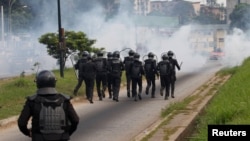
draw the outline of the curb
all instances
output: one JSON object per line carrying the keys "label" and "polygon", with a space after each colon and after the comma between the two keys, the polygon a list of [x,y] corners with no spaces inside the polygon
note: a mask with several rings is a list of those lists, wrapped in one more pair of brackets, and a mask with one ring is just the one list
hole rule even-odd
{"label": "curb", "polygon": [[11,117],[10,117],[6,119],[0,120],[0,128],[6,127],[12,124],[12,123],[16,123],[18,119],[19,116],[13,116]]}
{"label": "curb", "polygon": [[[206,106],[217,92],[217,90],[213,90],[213,86],[219,83],[220,87],[221,86],[230,78],[230,76],[226,76],[223,80],[223,82],[221,82],[219,77],[216,76],[206,82],[203,86],[208,88],[197,90],[189,96],[198,96],[200,97],[188,104],[187,108],[176,114],[173,112],[164,118],[160,119],[144,130],[134,138],[134,141],[140,141],[144,139],[145,137],[149,141],[183,141],[188,140],[187,138],[192,134],[195,129],[196,121],[197,118],[203,113]],[[150,137],[146,137],[150,134],[151,133]],[[162,123],[167,122],[166,125]],[[179,100],[177,101],[181,101],[183,100]],[[209,85],[208,87],[206,86]]]}

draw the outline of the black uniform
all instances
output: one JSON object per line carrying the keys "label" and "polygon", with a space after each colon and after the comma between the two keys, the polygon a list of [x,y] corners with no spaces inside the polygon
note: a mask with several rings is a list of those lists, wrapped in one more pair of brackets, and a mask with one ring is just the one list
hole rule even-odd
{"label": "black uniform", "polygon": [[73,94],[76,95],[77,95],[77,93],[82,84],[83,80],[84,80],[83,75],[83,69],[82,71],[83,67],[83,64],[87,62],[87,58],[86,57],[82,57],[84,58],[79,59],[75,65],[74,66],[77,71],[78,69],[78,82],[75,88],[74,87],[74,91]]}
{"label": "black uniform", "polygon": [[[32,141],[45,141],[49,140],[58,141],[68,141],[76,129],[79,122],[79,118],[70,101],[70,97],[66,95],[58,93],[55,88],[54,89],[56,80],[53,73],[45,70],[40,72],[37,77],[36,81],[38,90],[37,90],[36,94],[28,97],[18,119],[18,125],[19,129],[23,134],[32,138]],[[27,126],[31,117],[32,119],[32,126],[29,130]]]}
{"label": "black uniform", "polygon": [[169,61],[171,64],[171,69],[172,67],[171,71],[170,84],[171,93],[171,97],[174,98],[175,83],[176,79],[176,68],[175,70],[176,66],[179,71],[180,69],[180,67],[177,60],[171,57],[169,57]]}
{"label": "black uniform", "polygon": [[131,84],[131,77],[129,73],[129,69],[130,65],[134,60],[133,56],[129,56],[125,57],[123,62],[125,69],[126,80],[127,84],[126,82],[127,86],[126,84],[127,90],[127,96],[130,97],[130,93],[131,87],[130,88]]}
{"label": "black uniform", "polygon": [[144,65],[145,74],[147,83],[146,90],[147,91],[145,91],[147,95],[148,95],[150,87],[151,87],[151,83],[152,85],[151,97],[154,98],[155,96],[155,76],[156,74],[158,78],[159,76],[159,75],[156,68],[156,60],[152,59],[154,58],[150,58],[148,59],[147,59],[143,62],[145,62]]}
{"label": "black uniform", "polygon": [[[144,71],[142,62],[138,60],[134,60],[134,61],[130,66],[129,73],[131,74],[132,84],[132,96],[133,96],[135,101],[137,101],[137,95],[140,100],[143,98],[141,98],[142,88],[142,75],[146,74],[145,73]],[[137,93],[137,86],[138,84],[139,89]]]}
{"label": "black uniform", "polygon": [[161,96],[163,96],[163,92],[165,88],[165,99],[168,99],[169,95],[170,79],[170,68],[171,70],[170,62],[167,60],[164,60],[160,61],[157,65],[157,70],[159,71],[160,77],[160,81],[161,85],[160,92]]}
{"label": "black uniform", "polygon": [[96,86],[99,99],[100,100],[102,100],[102,98],[105,98],[105,93],[107,86],[107,60],[106,58],[98,57],[95,60],[94,58],[94,62],[96,65]]}
{"label": "black uniform", "polygon": [[112,77],[111,76],[112,80],[113,96],[113,100],[117,101],[118,103],[119,99],[119,93],[121,81],[122,71],[124,70],[124,66],[122,61],[120,60],[118,59],[120,58],[113,58],[110,68],[110,70]]}
{"label": "black uniform", "polygon": [[109,96],[109,98],[112,98],[112,75],[109,69],[111,66],[111,65],[113,58],[112,57],[108,57],[107,62],[107,66],[108,70],[107,75],[107,84]]}
{"label": "black uniform", "polygon": [[93,103],[93,99],[94,87],[95,83],[96,71],[96,66],[94,62],[89,58],[87,62],[83,65],[83,73],[85,84],[86,93],[87,99],[91,102],[89,103]]}

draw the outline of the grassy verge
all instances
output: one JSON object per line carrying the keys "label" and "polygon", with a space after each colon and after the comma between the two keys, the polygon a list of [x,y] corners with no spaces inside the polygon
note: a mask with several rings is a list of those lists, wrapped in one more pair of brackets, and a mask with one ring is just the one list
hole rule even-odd
{"label": "grassy verge", "polygon": [[[13,116],[18,115],[23,107],[24,102],[26,97],[35,93],[36,91],[36,84],[34,83],[35,75],[29,75],[25,76],[15,77],[13,78],[0,80],[0,120],[3,119]],[[55,74],[57,79],[57,83],[56,88],[59,92],[73,96],[73,90],[77,83],[77,81],[74,70],[72,69],[65,69],[63,78],[60,77],[60,72],[57,70],[53,71]],[[85,96],[85,89],[84,82],[82,86],[79,90],[78,93],[79,96]],[[124,86],[125,78],[124,74],[123,73],[122,80],[122,86]],[[93,94],[96,95],[96,93]]]}
{"label": "grassy verge", "polygon": [[249,124],[250,120],[249,115],[250,117],[250,100],[249,102],[250,94],[250,75],[249,71],[250,65],[250,58],[244,61],[242,66],[224,70],[221,71],[220,74],[233,74],[229,81],[226,82],[219,90],[205,110],[204,114],[198,118],[196,129],[195,133],[190,137],[190,141],[196,141],[207,140],[207,125],[212,124],[224,125],[225,124]]}

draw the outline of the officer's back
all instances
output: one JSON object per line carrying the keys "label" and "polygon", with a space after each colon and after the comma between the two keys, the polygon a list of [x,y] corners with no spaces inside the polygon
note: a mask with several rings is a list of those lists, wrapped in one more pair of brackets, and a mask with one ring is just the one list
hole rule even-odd
{"label": "officer's back", "polygon": [[[44,70],[39,73],[36,78],[37,90],[36,94],[28,97],[25,104],[23,109],[18,119],[18,126],[20,130],[23,134],[32,138],[32,141],[45,141],[49,140],[58,141],[66,141],[70,139],[70,137],[77,128],[79,122],[79,118],[72,105],[70,101],[71,98],[68,96],[57,92],[55,88],[56,80],[54,75],[51,71]],[[32,126],[30,130],[28,127],[28,121],[32,116]]]}

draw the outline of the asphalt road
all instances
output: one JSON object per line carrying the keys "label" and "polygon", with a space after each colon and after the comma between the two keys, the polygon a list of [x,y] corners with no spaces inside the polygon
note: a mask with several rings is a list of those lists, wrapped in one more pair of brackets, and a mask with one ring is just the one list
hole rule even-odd
{"label": "asphalt road", "polygon": [[[80,117],[80,123],[76,132],[72,135],[71,140],[74,141],[130,141],[134,139],[134,137],[140,133],[146,128],[155,122],[160,118],[161,110],[167,107],[172,103],[181,100],[190,94],[196,89],[210,79],[222,66],[217,63],[219,62],[210,62],[200,69],[193,72],[177,72],[176,92],[175,90],[176,99],[171,98],[168,100],[164,100],[164,97],[160,96],[159,91],[159,80],[157,80],[156,94],[156,98],[152,98],[144,93],[142,95],[142,100],[136,102],[131,98],[127,98],[125,89],[120,91],[120,97],[119,102],[115,102],[107,98],[102,101],[95,99],[94,104],[90,104],[85,102],[75,105],[74,105]],[[26,141],[30,139],[21,134],[16,126],[14,126],[0,131],[0,141]],[[145,83],[143,86],[143,92],[144,92],[145,88]]]}

